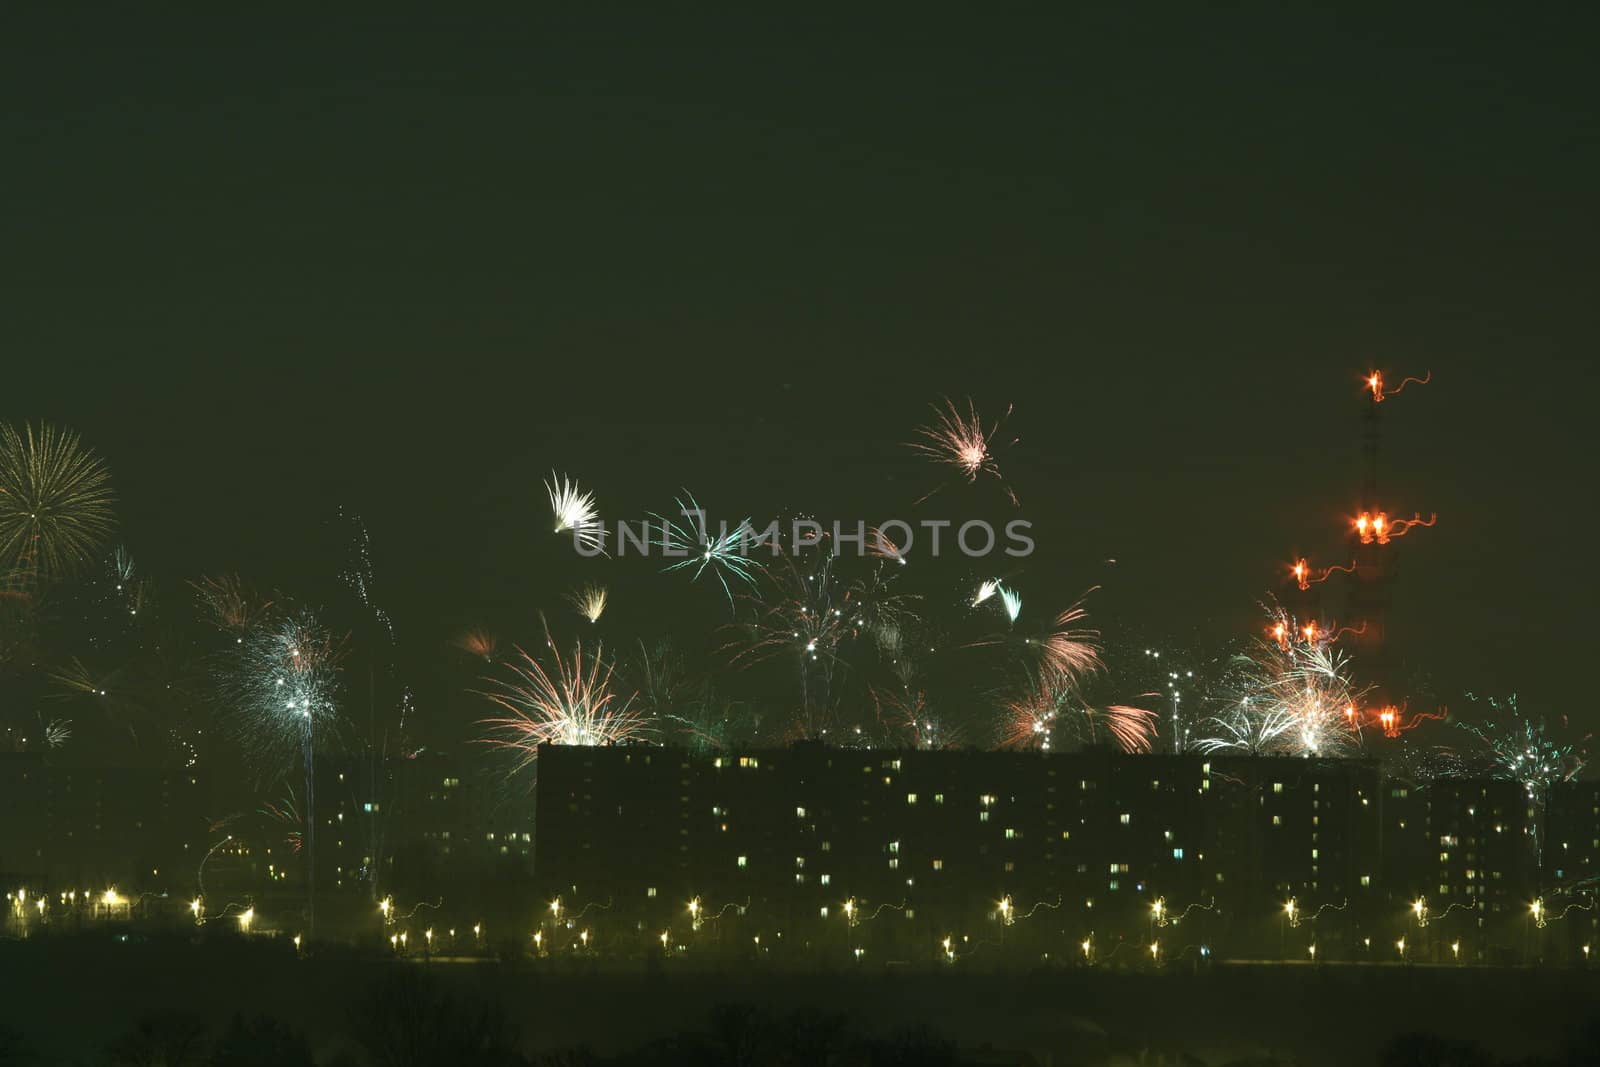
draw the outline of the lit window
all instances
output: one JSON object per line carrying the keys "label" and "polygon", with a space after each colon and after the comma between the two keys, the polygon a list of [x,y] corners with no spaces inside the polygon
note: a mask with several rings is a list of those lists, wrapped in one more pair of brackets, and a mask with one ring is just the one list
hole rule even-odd
{"label": "lit window", "polygon": [[1125,826],[1131,824],[1131,813],[1122,813],[1119,817],[1120,824]]}
{"label": "lit window", "polygon": [[893,870],[898,868],[899,861],[897,857],[889,859],[888,863],[888,867]]}
{"label": "lit window", "polygon": [[1119,881],[1115,879],[1111,879],[1108,883],[1108,890],[1115,891],[1119,889]]}
{"label": "lit window", "polygon": [[820,875],[819,882],[821,885],[826,886],[831,883],[831,876],[827,873]]}
{"label": "lit window", "polygon": [[917,794],[913,793],[908,793],[906,799],[907,804],[913,806],[917,803]]}
{"label": "lit window", "polygon": [[803,857],[796,857],[794,862],[797,869],[804,869],[805,861]]}
{"label": "lit window", "polygon": [[934,859],[932,862],[932,869],[936,871],[942,871],[943,866],[942,859]]}
{"label": "lit window", "polygon": [[829,915],[829,909],[826,905],[819,908],[819,914],[821,918],[826,919]]}
{"label": "lit window", "polygon": [[1283,783],[1279,782],[1275,782],[1273,785],[1273,794],[1281,794],[1283,791]]}
{"label": "lit window", "polygon": [[823,841],[820,845],[820,851],[825,852],[831,851],[831,843],[828,841]]}
{"label": "lit window", "polygon": [[737,866],[740,868],[747,868],[747,856],[742,855],[737,857]]}
{"label": "lit window", "polygon": [[805,807],[796,807],[795,812],[797,818],[805,818],[807,813]]}
{"label": "lit window", "polygon": [[900,841],[891,841],[888,846],[888,851],[893,854],[897,854],[900,850]]}
{"label": "lit window", "polygon": [[1015,863],[1012,861],[1006,861],[1004,864],[1004,868],[1005,872],[1014,872],[1015,868]]}
{"label": "lit window", "polygon": [[940,793],[936,793],[933,798],[935,805],[942,805],[944,802],[944,794]]}
{"label": "lit window", "polygon": [[1277,815],[1275,814],[1272,819],[1272,825],[1277,826],[1282,826],[1282,819],[1281,815]]}
{"label": "lit window", "polygon": [[795,880],[796,884],[804,884],[805,880],[805,874],[797,872],[795,875]]}
{"label": "lit window", "polygon": [[1009,840],[1015,839],[1016,835],[1016,829],[1007,827],[1004,833],[1006,839]]}
{"label": "lit window", "polygon": [[647,898],[655,898],[657,895],[657,887],[647,887]]}
{"label": "lit window", "polygon": [[1362,875],[1360,878],[1360,885],[1363,887],[1369,887],[1371,884],[1371,875]]}
{"label": "lit window", "polygon": [[1175,847],[1172,851],[1172,855],[1175,860],[1180,860],[1184,859],[1184,849],[1180,847]]}
{"label": "lit window", "polygon": [[986,810],[980,812],[980,822],[985,822],[989,821],[990,812]]}

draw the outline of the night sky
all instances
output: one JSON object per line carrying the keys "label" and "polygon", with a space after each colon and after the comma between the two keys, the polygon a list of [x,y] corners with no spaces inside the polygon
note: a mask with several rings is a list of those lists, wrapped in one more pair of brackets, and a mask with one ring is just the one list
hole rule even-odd
{"label": "night sky", "polygon": [[[1295,555],[1337,564],[1360,483],[1361,377],[1370,369],[1434,377],[1385,405],[1383,491],[1392,514],[1438,511],[1440,523],[1397,544],[1392,645],[1452,701],[1464,690],[1521,691],[1525,709],[1600,727],[1589,693],[1592,597],[1595,189],[1600,187],[1591,14],[1572,6],[1473,16],[1455,8],[1374,14],[1136,11],[970,17],[753,14],[343,20],[151,19],[0,25],[4,299],[0,419],[49,418],[78,428],[114,470],[123,536],[150,569],[175,578],[232,569],[313,598],[339,567],[319,532],[340,504],[366,517],[389,610],[417,650],[435,649],[472,621],[525,630],[586,572],[550,531],[541,481],[553,466],[583,479],[610,518],[666,509],[685,486],[718,514],[855,519],[1009,513],[988,485],[908,506],[940,476],[903,446],[939,396],[971,397],[1021,441],[999,457],[1040,545],[1014,579],[1043,611],[1101,583],[1089,607],[1114,632],[1213,647],[1241,632]],[[717,609],[713,593],[672,576],[614,587],[614,611],[644,628],[700,627]]]}

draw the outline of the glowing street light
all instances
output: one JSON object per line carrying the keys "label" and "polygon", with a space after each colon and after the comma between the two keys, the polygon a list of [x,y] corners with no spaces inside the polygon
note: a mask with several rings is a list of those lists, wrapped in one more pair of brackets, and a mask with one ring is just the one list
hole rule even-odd
{"label": "glowing street light", "polygon": [[1008,926],[1013,924],[1014,920],[1014,908],[1012,898],[1008,895],[999,900],[998,909],[1003,924]]}
{"label": "glowing street light", "polygon": [[1403,959],[1405,955],[1406,945],[1406,939],[1402,937],[1396,941],[1396,947],[1401,958]]}
{"label": "glowing street light", "polygon": [[1530,913],[1535,923],[1536,927],[1543,928],[1546,924],[1544,913],[1545,910],[1542,898],[1538,898],[1533,901],[1530,906]]}

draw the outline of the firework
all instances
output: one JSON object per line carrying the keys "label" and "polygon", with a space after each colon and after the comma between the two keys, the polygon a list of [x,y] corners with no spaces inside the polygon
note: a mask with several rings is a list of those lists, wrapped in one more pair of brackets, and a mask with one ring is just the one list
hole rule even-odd
{"label": "firework", "polygon": [[1351,574],[1355,573],[1355,562],[1353,561],[1347,566],[1334,565],[1320,570],[1313,570],[1304,557],[1298,559],[1290,568],[1290,572],[1296,580],[1297,588],[1302,591],[1308,590],[1310,585],[1326,581],[1333,573],[1342,573]]}
{"label": "firework", "polygon": [[1002,588],[1000,592],[1003,606],[1010,622],[1015,623],[1020,613],[1022,605],[1022,599],[1020,593],[1008,588]]}
{"label": "firework", "polygon": [[224,575],[217,578],[204,577],[189,583],[202,614],[219,630],[239,636],[265,618],[273,606],[271,601],[259,598],[247,590],[237,576]]}
{"label": "firework", "polygon": [[1001,588],[1001,582],[995,578],[981,581],[977,591],[971,603],[975,607],[997,594]]}
{"label": "firework", "polygon": [[[1522,714],[1516,694],[1504,699],[1486,698],[1491,714],[1478,722],[1462,721],[1455,724],[1478,743],[1480,760],[1486,763],[1491,776],[1521,781],[1531,799],[1542,804],[1555,783],[1574,779],[1586,765],[1586,754],[1574,744],[1553,738],[1544,719],[1535,719]],[[1479,699],[1469,692],[1468,700]]]}
{"label": "firework", "polygon": [[896,747],[904,745],[920,750],[950,749],[960,746],[962,733],[929,708],[926,692],[903,687],[899,692],[870,690],[883,744]]}
{"label": "firework", "polygon": [[[936,418],[932,424],[918,428],[916,432],[921,439],[910,443],[910,447],[938,462],[955,468],[967,483],[975,483],[980,475],[986,473],[1001,481],[1013,505],[1018,503],[1015,492],[1004,482],[993,453],[995,436],[1013,410],[1008,406],[1006,415],[992,426],[986,427],[969,398],[964,414],[952,401],[945,399],[943,407],[933,406]],[[935,488],[916,502],[920,503],[939,490]]]}
{"label": "firework", "polygon": [[1127,705],[1112,705],[1096,709],[1082,700],[1074,679],[1049,669],[1042,669],[1028,675],[1021,695],[1006,705],[1000,740],[1003,747],[1046,750],[1093,746],[1110,740],[1127,753],[1149,752],[1155,737],[1158,719],[1155,712]]}
{"label": "firework", "polygon": [[571,532],[577,545],[588,552],[603,553],[605,540],[604,526],[599,522],[597,508],[593,493],[580,490],[577,482],[552,471],[550,480],[545,485],[553,515],[555,533]]}
{"label": "firework", "polygon": [[[350,537],[349,553],[352,563],[340,576],[384,630],[391,645],[395,639],[395,632],[392,620],[385,610],[374,601],[372,590],[374,583],[370,536],[360,515],[353,515],[347,521]],[[346,518],[341,507],[339,515],[342,520]]]}
{"label": "firework", "polygon": [[1388,397],[1399,395],[1408,384],[1428,384],[1431,380],[1431,371],[1426,372],[1422,378],[1408,377],[1402,380],[1400,384],[1391,390],[1387,389],[1381,372],[1372,371],[1365,380],[1365,386],[1375,403],[1381,402]]}
{"label": "firework", "polygon": [[690,493],[687,505],[680,499],[676,501],[680,512],[687,521],[684,526],[658,515],[651,515],[659,524],[660,540],[652,542],[670,557],[683,557],[680,561],[664,567],[664,572],[692,569],[692,578],[696,580],[709,569],[718,580],[732,607],[733,593],[728,579],[754,586],[761,567],[760,562],[750,558],[749,552],[763,543],[747,518],[730,531],[725,522],[716,536],[710,536],[707,517]]}
{"label": "firework", "polygon": [[277,778],[286,759],[299,752],[309,761],[314,738],[338,723],[337,699],[343,646],[312,612],[302,610],[253,628],[242,636],[237,650],[225,665],[222,681],[224,697],[231,707],[236,736],[266,774]]}
{"label": "firework", "polygon": [[1402,536],[1415,527],[1430,527],[1436,524],[1438,515],[1434,514],[1424,521],[1418,512],[1409,520],[1391,520],[1385,512],[1361,512],[1352,522],[1361,544],[1377,543],[1381,545],[1388,544],[1392,538]]}
{"label": "firework", "polygon": [[[810,558],[785,557],[783,566],[772,571],[766,595],[746,594],[740,598],[754,607],[751,618],[732,627],[738,637],[726,647],[732,664],[738,667],[781,656],[790,655],[799,681],[800,714],[790,731],[791,737],[814,737],[826,731],[825,722],[833,708],[835,674],[844,667],[837,653],[841,643],[860,634],[849,591],[835,573],[838,558],[826,550]],[[879,611],[893,611],[893,607],[880,602]]]}
{"label": "firework", "polygon": [[106,467],[98,457],[81,444],[78,434],[46,424],[24,426],[20,432],[10,425],[0,426],[0,577],[15,572],[25,580],[71,572],[90,560],[108,537],[114,525],[113,496]]}
{"label": "firework", "polygon": [[907,563],[904,549],[898,545],[879,527],[873,527],[868,531],[867,550],[870,555],[887,560],[891,560],[902,566]]}
{"label": "firework", "polygon": [[1059,614],[1048,631],[1041,636],[1027,638],[1025,643],[1037,650],[1044,664],[1061,676],[1076,679],[1081,679],[1102,669],[1098,631],[1081,628],[1078,624],[1087,619],[1087,612],[1081,599]]}
{"label": "firework", "polygon": [[489,661],[493,660],[497,647],[497,640],[493,634],[483,628],[475,628],[467,631],[455,639],[454,646],[470,655]]}
{"label": "firework", "polygon": [[1360,748],[1364,718],[1358,711],[1367,691],[1351,682],[1348,659],[1334,649],[1324,630],[1313,624],[1302,625],[1279,609],[1274,611],[1275,624],[1249,651],[1234,658],[1231,684],[1218,709],[1200,725],[1208,734],[1194,742],[1201,752],[1233,751],[1250,754],[1341,755]]}
{"label": "firework", "polygon": [[635,694],[623,696],[613,689],[614,664],[604,660],[602,647],[586,658],[581,642],[576,643],[571,657],[563,657],[546,632],[552,666],[549,670],[539,660],[518,647],[517,657],[505,664],[510,677],[485,680],[492,688],[481,693],[507,713],[479,721],[486,733],[481,742],[517,754],[519,771],[535,762],[540,744],[596,746],[643,738],[652,732],[647,718],[635,705]]}
{"label": "firework", "polygon": [[592,624],[596,623],[604,612],[607,605],[608,593],[604,586],[591,583],[583,586],[567,595],[567,599],[580,616]]}

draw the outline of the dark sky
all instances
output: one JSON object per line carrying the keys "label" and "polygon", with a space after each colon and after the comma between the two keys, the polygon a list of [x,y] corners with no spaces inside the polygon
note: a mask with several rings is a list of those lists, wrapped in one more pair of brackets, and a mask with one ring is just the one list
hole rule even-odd
{"label": "dark sky", "polygon": [[[686,485],[719,511],[795,509],[874,521],[900,514],[936,475],[901,447],[939,395],[971,396],[1022,440],[1001,458],[1041,541],[1018,583],[1049,605],[1101,581],[1100,617],[1199,643],[1235,632],[1295,553],[1333,564],[1359,485],[1360,376],[1371,367],[1434,379],[1385,405],[1384,484],[1395,513],[1438,511],[1441,523],[1398,545],[1393,645],[1445,692],[1520,689],[1527,709],[1588,717],[1592,598],[1595,188],[1600,188],[1591,12],[1556,7],[1295,14],[1259,9],[1095,11],[1048,13],[757,14],[330,20],[208,18],[2,25],[0,418],[49,418],[75,425],[114,467],[125,535],[148,564],[173,576],[234,568],[293,588],[335,568],[308,534],[341,502],[367,516],[394,614],[418,641],[437,642],[464,620],[527,617],[582,572],[550,546],[541,477],[555,466],[594,486],[612,514],[663,508]],[[638,594],[672,628],[674,607],[655,591]]]}

